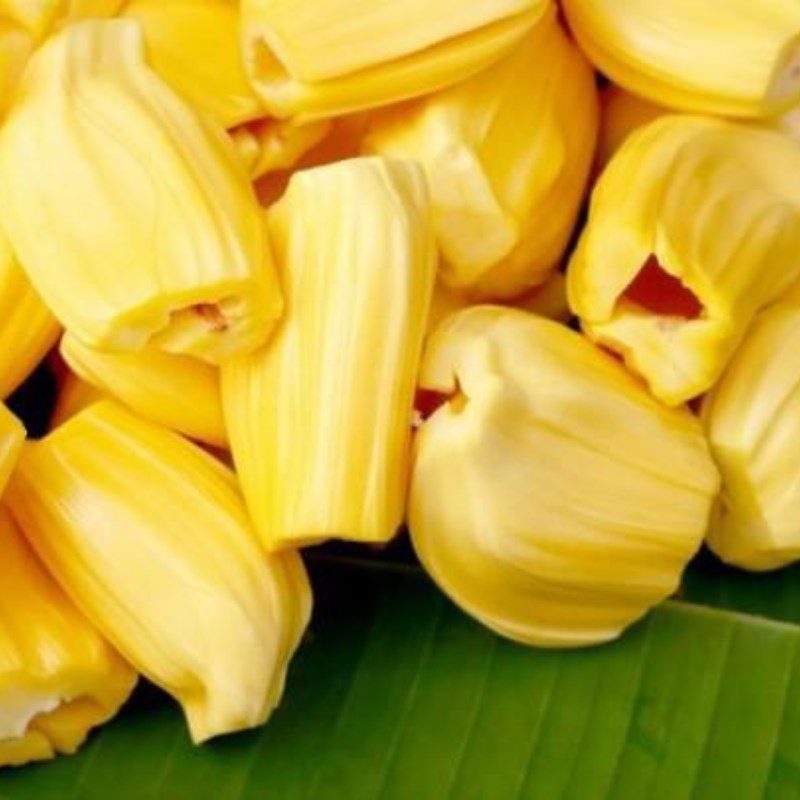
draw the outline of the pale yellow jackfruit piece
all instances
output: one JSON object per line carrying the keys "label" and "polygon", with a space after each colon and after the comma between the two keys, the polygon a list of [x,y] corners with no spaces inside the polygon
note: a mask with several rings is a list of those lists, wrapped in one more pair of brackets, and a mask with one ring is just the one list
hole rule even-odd
{"label": "pale yellow jackfruit piece", "polygon": [[135,353],[104,351],[89,347],[68,332],[61,341],[60,352],[70,369],[80,377],[94,386],[107,396],[114,397],[141,416],[199,441],[223,448],[227,442],[220,390],[219,369],[191,357],[166,353],[148,349]]}
{"label": "pale yellow jackfruit piece", "polygon": [[33,288],[16,260],[6,237],[0,232],[0,400],[7,398],[33,371],[57,341],[61,327]]}
{"label": "pale yellow jackfruit piece", "polygon": [[75,604],[141,673],[173,695],[182,704],[194,742],[263,723],[280,700],[288,662],[306,628],[311,606],[310,590],[301,560],[294,551],[268,557],[260,551],[233,474],[202,449],[170,431],[140,419],[111,400],[94,404],[24,451],[5,495],[9,508],[39,556]]}
{"label": "pale yellow jackfruit piece", "polygon": [[665,116],[631,135],[611,161],[595,187],[587,225],[568,269],[569,302],[590,337],[620,354],[634,371],[642,375],[656,395],[668,404],[679,404],[706,391],[713,385],[744,334],[755,313],[784,294],[800,276],[800,148],[787,137],[765,129],[697,117]]}
{"label": "pale yellow jackfruit piece", "polygon": [[598,101],[592,69],[561,28],[553,9],[515,49],[497,64],[465,82],[409,106],[399,107],[375,116],[365,142],[366,149],[386,155],[415,159],[424,164],[432,195],[436,233],[443,260],[439,277],[445,284],[477,298],[509,299],[545,281],[558,265],[567,246],[584,195],[593,158],[599,119]]}
{"label": "pale yellow jackfruit piece", "polygon": [[617,84],[656,103],[683,111],[750,118],[766,117],[800,100],[800,4],[795,0],[725,0],[721,3],[690,0],[565,0],[562,4],[577,41],[596,65]]}
{"label": "pale yellow jackfruit piece", "polygon": [[252,83],[273,116],[307,119],[326,118],[397,102],[430,93],[476,73],[506,54],[551,7],[550,0],[441,0],[434,5],[423,0],[241,0],[244,58]]}
{"label": "pale yellow jackfruit piece", "polygon": [[46,43],[31,60],[0,136],[0,203],[2,222],[21,263],[48,306],[72,333],[96,348],[135,350],[147,345],[215,362],[263,344],[281,308],[280,293],[267,245],[261,212],[236,150],[225,132],[188,105],[146,65],[141,27],[131,19],[74,23]]}
{"label": "pale yellow jackfruit piece", "polygon": [[28,30],[37,41],[41,41],[57,27],[75,21],[96,18],[106,18],[114,16],[124,4],[125,0],[0,0],[0,16],[8,19]]}
{"label": "pale yellow jackfruit piece", "polygon": [[56,399],[48,428],[51,430],[61,425],[92,404],[108,396],[91,384],[85,381],[67,369],[65,373],[58,381]]}
{"label": "pale yellow jackfruit piece", "polygon": [[678,587],[682,571],[701,544],[719,481],[698,420],[685,409],[669,409],[659,404],[616,360],[567,327],[515,309],[480,305],[450,317],[427,344],[419,383],[423,390],[440,393],[444,401],[421,426],[415,439],[408,523],[417,554],[436,582],[457,604],[498,633],[524,643],[545,646],[582,646],[611,640]]}
{"label": "pale yellow jackfruit piece", "polygon": [[266,547],[272,550],[334,538],[379,542],[391,539],[402,521],[406,489],[410,429],[415,381],[435,275],[436,257],[425,177],[416,163],[364,157],[296,173],[283,199],[269,211],[269,225],[287,299],[287,312],[270,343],[261,352],[227,362],[222,369],[223,399],[232,452],[252,517]]}
{"label": "pale yellow jackfruit piece", "polygon": [[331,126],[329,121],[322,121],[297,124],[290,120],[263,119],[237,128],[230,133],[243,159],[251,179],[256,180],[269,173],[289,169],[297,165],[303,156],[324,140],[330,131]]}
{"label": "pale yellow jackfruit piece", "polygon": [[800,344],[800,305],[779,302],[759,315],[713,391],[704,399],[703,416],[711,448],[722,475],[723,487],[708,537],[709,547],[726,562],[752,570],[775,569],[800,559],[800,460],[796,444],[800,435],[800,366],[796,357]]}
{"label": "pale yellow jackfruit piece", "polygon": [[53,758],[58,753],[74,753],[86,738],[91,729],[114,716],[131,692],[136,682],[136,674],[77,610],[47,573],[32,552],[5,508],[0,507],[0,653],[0,767]]}
{"label": "pale yellow jackfruit piece", "polygon": [[196,107],[211,116],[226,128],[256,119],[263,114],[261,102],[251,87],[243,65],[239,43],[239,8],[228,0],[129,0],[123,10],[122,17],[137,20],[143,27],[149,63],[159,75]]}
{"label": "pale yellow jackfruit piece", "polygon": [[614,85],[610,85],[601,93],[601,122],[596,159],[596,163],[599,168],[604,168],[631,133],[658,118],[670,113],[668,109],[639,96],[630,93]]}

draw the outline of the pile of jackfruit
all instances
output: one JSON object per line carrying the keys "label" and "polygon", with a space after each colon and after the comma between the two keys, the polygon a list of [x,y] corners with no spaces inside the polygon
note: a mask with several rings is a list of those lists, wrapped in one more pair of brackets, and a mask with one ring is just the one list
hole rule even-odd
{"label": "pile of jackfruit", "polygon": [[312,597],[300,550],[332,539],[384,545],[406,526],[421,563],[452,601],[498,634],[535,647],[578,647],[610,641],[677,589],[683,570],[704,542],[724,561],[760,571],[800,560],[800,109],[800,4],[797,0],[290,0],[0,0],[0,397],[7,399],[38,369],[49,369],[59,386],[48,433],[35,441],[5,404],[0,414],[0,765],[19,764],[75,751],[94,727],[114,717],[142,674],[181,703],[194,742],[263,724],[280,701],[289,663],[310,621]]}

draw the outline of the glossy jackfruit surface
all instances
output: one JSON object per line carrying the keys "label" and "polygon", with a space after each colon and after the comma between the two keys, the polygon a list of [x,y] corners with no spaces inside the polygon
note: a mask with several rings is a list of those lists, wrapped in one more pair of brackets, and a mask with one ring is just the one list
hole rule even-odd
{"label": "glossy jackfruit surface", "polygon": [[112,718],[135,686],[136,674],[88,622],[46,572],[27,544],[5,508],[0,507],[0,619],[0,766],[15,765],[51,758],[57,753],[74,753],[92,728]]}
{"label": "glossy jackfruit surface", "polygon": [[49,424],[49,431],[59,426],[95,402],[108,398],[101,390],[67,370],[57,383],[56,398]]}
{"label": "glossy jackfruit surface", "polygon": [[427,344],[419,383],[423,390],[440,393],[444,402],[418,429],[414,449],[408,525],[419,557],[441,588],[461,607],[498,633],[525,643],[543,646],[582,646],[611,640],[677,588],[683,569],[702,541],[718,480],[698,421],[685,409],[669,409],[657,403],[617,361],[568,328],[515,309],[479,305],[450,317]]}
{"label": "glossy jackfruit surface", "polygon": [[723,478],[723,488],[708,538],[710,548],[725,561],[747,569],[764,570],[781,567],[800,558],[800,456],[796,445],[800,434],[800,366],[796,357],[800,344],[800,306],[788,303],[771,306],[758,317],[716,387],[704,400],[703,415],[711,448]]}
{"label": "glossy jackfruit surface", "polygon": [[24,451],[5,498],[15,518],[50,571],[83,612],[138,670],[181,702],[194,742],[263,723],[280,699],[288,662],[307,624],[312,599],[302,563],[294,552],[269,557],[260,552],[233,475],[210,455],[174,433],[138,418],[111,400],[93,404]]}
{"label": "glossy jackfruit surface", "polygon": [[23,425],[18,419],[4,404],[0,403],[0,493],[1,495],[15,467],[25,439],[26,433]]}
{"label": "glossy jackfruit surface", "polygon": [[38,41],[42,41],[59,26],[86,19],[113,17],[120,9],[126,0],[0,0],[0,16],[10,20],[23,27]]}
{"label": "glossy jackfruit surface", "polygon": [[800,5],[794,0],[725,0],[721,3],[692,0],[564,0],[563,8],[579,44],[601,71],[621,86],[656,103],[682,111],[743,117],[766,117],[800,99]]}
{"label": "glossy jackfruit surface", "polygon": [[278,117],[326,118],[420,96],[454,83],[482,69],[509,51],[550,7],[550,0],[440,0],[435,4],[419,0],[241,0],[244,55],[251,79],[271,114]]}
{"label": "glossy jackfruit surface", "polygon": [[60,331],[60,326],[34,289],[14,256],[8,241],[0,230],[0,400],[9,396],[33,371],[57,341]]}
{"label": "glossy jackfruit surface", "polygon": [[222,370],[223,398],[232,451],[248,505],[262,541],[270,550],[332,538],[377,542],[390,540],[401,523],[404,511],[413,395],[435,272],[436,260],[428,197],[421,169],[413,163],[365,157],[296,173],[284,198],[269,212],[269,222],[287,302],[286,314],[270,343],[261,352],[226,363]]}
{"label": "glossy jackfruit surface", "polygon": [[190,107],[146,65],[141,27],[131,19],[75,23],[47,42],[31,61],[0,136],[0,202],[2,222],[20,262],[49,307],[71,332],[91,346],[135,350],[147,344],[167,351],[183,352],[214,362],[264,342],[282,305],[266,242],[262,216],[236,151],[225,133]]}
{"label": "glossy jackfruit surface", "polygon": [[115,398],[142,417],[184,434],[188,437],[223,448],[227,442],[221,401],[218,369],[191,357],[161,352],[149,349],[134,353],[104,351],[88,347],[68,332],[63,338],[60,347],[61,354],[71,369],[106,395]]}
{"label": "glossy jackfruit surface", "polygon": [[594,190],[588,220],[567,272],[570,303],[591,338],[619,353],[665,403],[677,404],[703,393],[714,384],[757,311],[785,293],[800,277],[800,150],[794,142],[773,131],[699,117],[666,116],[631,134],[611,161]]}
{"label": "glossy jackfruit surface", "polygon": [[261,103],[251,86],[245,72],[239,44],[239,6],[229,0],[129,0],[123,10],[123,17],[136,20],[142,25],[149,63],[170,85],[196,107],[216,120],[225,127],[231,127],[258,118],[262,113]]}
{"label": "glossy jackfruit surface", "polygon": [[559,262],[565,250],[583,198],[594,153],[598,121],[598,105],[592,69],[561,28],[554,12],[547,14],[513,51],[494,66],[458,85],[413,104],[375,115],[364,146],[382,154],[419,160],[425,168],[431,190],[438,243],[443,257],[441,281],[476,298],[510,298],[543,283]]}

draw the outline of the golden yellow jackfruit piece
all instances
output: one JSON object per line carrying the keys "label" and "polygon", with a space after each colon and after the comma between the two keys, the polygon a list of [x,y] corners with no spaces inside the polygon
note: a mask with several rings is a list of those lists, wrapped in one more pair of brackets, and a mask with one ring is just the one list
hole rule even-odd
{"label": "golden yellow jackfruit piece", "polygon": [[[369,112],[361,112],[333,119],[297,124],[290,120],[276,123],[276,129],[282,141],[280,146],[270,144],[268,150],[274,152],[268,163],[270,169],[279,162],[286,163],[291,169],[283,168],[268,172],[256,181],[255,188],[261,204],[267,207],[277,202],[284,193],[295,169],[306,169],[360,156],[361,144],[366,131],[370,116]],[[327,128],[323,138],[306,150],[306,144]],[[287,164],[298,153],[299,157],[294,164]]]}
{"label": "golden yellow jackfruit piece", "polygon": [[219,370],[194,358],[151,350],[130,353],[103,351],[87,346],[68,332],[62,339],[60,351],[67,364],[78,376],[93,385],[107,396],[115,397],[138,415],[197,440],[219,447],[225,447],[227,440],[220,391]]}
{"label": "golden yellow jackfruit piece", "polygon": [[301,560],[295,552],[267,556],[260,552],[233,474],[203,450],[174,433],[138,418],[113,401],[100,401],[81,412],[39,442],[27,446],[5,494],[9,508],[44,563],[81,610],[140,672],[178,699],[184,709],[194,742],[263,723],[280,700],[288,662],[306,628],[311,606],[310,590]]}
{"label": "golden yellow jackfruit piece", "polygon": [[800,559],[800,464],[796,444],[800,435],[800,366],[796,358],[800,342],[800,306],[780,302],[759,315],[713,391],[704,399],[703,416],[711,449],[723,477],[723,486],[708,538],[709,547],[725,561],[752,570],[774,569]]}
{"label": "golden yellow jackfruit piece", "polygon": [[788,138],[769,130],[697,117],[667,116],[630,135],[596,184],[587,224],[567,272],[570,303],[590,337],[622,355],[631,368],[645,378],[653,392],[667,404],[679,404],[708,390],[717,379],[757,311],[785,293],[800,278],[800,148]]}
{"label": "golden yellow jackfruit piece", "polygon": [[60,326],[33,288],[13,255],[9,242],[0,230],[0,400],[9,396],[33,371],[58,339]]}
{"label": "golden yellow jackfruit piece", "polygon": [[743,117],[766,117],[800,100],[800,5],[794,0],[727,0],[710,4],[693,0],[564,0],[563,7],[577,41],[596,65],[617,84],[656,103],[683,111]]}
{"label": "golden yellow jackfruit piece", "polygon": [[269,211],[269,225],[287,299],[287,312],[270,343],[258,353],[232,360],[222,368],[223,401],[233,455],[252,517],[264,544],[271,550],[333,538],[380,542],[391,539],[403,519],[414,386],[435,275],[436,257],[424,173],[415,163],[364,157],[296,173],[283,199]]}
{"label": "golden yellow jackfruit piece", "polygon": [[232,137],[244,161],[251,179],[256,180],[269,173],[294,167],[302,157],[322,141],[330,131],[330,121],[322,121],[297,124],[290,120],[263,119],[251,124],[241,126],[232,131]]}
{"label": "golden yellow jackfruit piece", "polygon": [[17,765],[51,758],[57,753],[74,753],[83,742],[91,729],[114,716],[136,684],[136,674],[77,610],[45,571],[28,546],[5,508],[0,507],[0,639],[0,766]]}
{"label": "golden yellow jackfruit piece", "polygon": [[110,349],[139,349],[146,345],[173,352],[183,352],[214,362],[261,345],[282,308],[279,289],[269,255],[261,212],[233,144],[224,132],[192,109],[147,66],[140,26],[130,19],[74,23],[44,45],[30,62],[0,136],[0,203],[2,223],[20,260],[43,299],[70,331],[91,346]]}
{"label": "golden yellow jackfruit piece", "polygon": [[439,0],[435,6],[425,0],[241,0],[244,56],[251,80],[273,116],[307,119],[326,118],[418,97],[468,77],[500,58],[518,42],[552,5],[548,0]]}
{"label": "golden yellow jackfruit piece", "polygon": [[67,369],[58,382],[55,405],[50,419],[49,428],[51,430],[63,424],[91,404],[107,397],[104,393],[91,384],[71,372]]}
{"label": "golden yellow jackfruit piece", "polygon": [[437,237],[443,260],[439,278],[447,285],[478,298],[511,298],[543,282],[558,264],[567,245],[584,194],[593,157],[598,123],[598,105],[592,69],[561,29],[554,10],[502,61],[471,79],[412,105],[390,110],[375,117],[365,142],[366,149],[386,155],[415,159],[424,164],[431,188]]}
{"label": "golden yellow jackfruit piece", "polygon": [[669,409],[657,403],[617,361],[567,327],[514,309],[482,305],[451,316],[428,343],[422,364],[420,387],[440,394],[445,402],[421,425],[415,440],[408,521],[415,549],[434,579],[455,602],[492,629],[517,641],[543,646],[583,646],[610,640],[677,588],[684,567],[701,544],[718,481],[699,423],[686,409]]}
{"label": "golden yellow jackfruit piece", "polygon": [[0,403],[0,493],[1,495],[11,474],[16,465],[17,461],[25,440],[26,432],[22,424],[17,418],[4,404]]}
{"label": "golden yellow jackfruit piece", "polygon": [[41,41],[57,26],[76,21],[94,18],[106,18],[114,16],[122,7],[125,0],[0,0],[0,16],[12,21],[29,31],[36,40]]}
{"label": "golden yellow jackfruit piece", "polygon": [[129,0],[121,16],[138,21],[143,27],[149,63],[169,84],[197,108],[211,116],[225,127],[232,127],[262,116],[262,104],[252,88],[245,72],[239,45],[239,7],[228,0]]}
{"label": "golden yellow jackfruit piece", "polygon": [[0,113],[4,114],[8,105],[11,100],[13,92],[34,49],[35,45],[33,37],[24,28],[6,19],[0,18]]}
{"label": "golden yellow jackfruit piece", "polygon": [[610,85],[601,93],[601,121],[596,160],[598,167],[604,168],[630,134],[639,128],[670,112],[666,108],[641,97],[632,94],[616,86]]}
{"label": "golden yellow jackfruit piece", "polygon": [[566,276],[561,272],[555,272],[546,282],[514,300],[511,304],[515,308],[560,322],[566,322],[572,318],[572,313],[569,307],[566,284]]}

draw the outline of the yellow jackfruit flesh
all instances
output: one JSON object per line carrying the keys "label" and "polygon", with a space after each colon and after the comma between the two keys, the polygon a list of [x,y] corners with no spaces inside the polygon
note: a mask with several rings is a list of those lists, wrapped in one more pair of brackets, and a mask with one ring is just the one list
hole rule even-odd
{"label": "yellow jackfruit flesh", "polygon": [[55,404],[50,419],[49,426],[50,430],[59,426],[93,403],[108,397],[93,385],[67,370],[58,382]]}
{"label": "yellow jackfruit flesh", "polygon": [[506,54],[550,8],[550,0],[440,0],[435,6],[423,0],[241,0],[244,56],[251,80],[270,113],[278,118],[295,117],[305,120],[327,118],[420,96],[454,83],[481,70]]}
{"label": "yellow jackfruit flesh", "polygon": [[370,127],[364,147],[380,154],[416,159],[424,165],[430,184],[438,244],[444,260],[439,275],[445,284],[479,299],[508,299],[544,282],[558,265],[568,243],[583,198],[593,158],[598,124],[598,103],[592,69],[563,32],[553,10],[503,60],[473,78],[412,105],[377,114]]}
{"label": "yellow jackfruit flesh", "polygon": [[664,107],[612,85],[607,87],[601,94],[601,124],[598,143],[596,163],[599,168],[605,167],[612,157],[632,132],[671,112]]}
{"label": "yellow jackfruit flesh", "polygon": [[61,327],[31,285],[12,252],[9,242],[0,230],[0,400],[5,399],[29,376],[57,341]]}
{"label": "yellow jackfruit flesh", "polygon": [[579,44],[597,66],[617,84],[656,103],[682,111],[750,118],[770,116],[800,100],[800,5],[794,0],[729,0],[713,3],[691,0],[563,0],[564,11]]}
{"label": "yellow jackfruit flesh", "polygon": [[0,493],[1,495],[15,467],[25,439],[26,433],[22,424],[17,418],[4,404],[0,403]]}
{"label": "yellow jackfruit flesh", "polygon": [[723,486],[708,538],[709,547],[726,562],[751,570],[770,570],[800,559],[800,464],[796,444],[800,431],[800,369],[796,357],[800,343],[800,306],[780,302],[758,316],[715,389],[704,399],[703,416],[712,451],[722,475]]}
{"label": "yellow jackfruit flesh", "polygon": [[611,640],[677,588],[683,569],[701,544],[718,481],[699,423],[686,409],[669,409],[657,403],[617,361],[568,328],[515,309],[479,305],[450,317],[427,344],[419,380],[422,390],[439,393],[444,401],[423,423],[415,439],[408,523],[417,555],[443,590],[463,609],[500,634],[525,643],[543,646],[582,646]]}
{"label": "yellow jackfruit flesh", "polygon": [[261,212],[233,144],[222,129],[194,111],[150,69],[145,60],[141,27],[132,19],[74,23],[46,43],[31,60],[0,136],[0,205],[3,225],[24,268],[47,305],[71,332],[93,347],[127,350],[149,345],[166,351],[187,353],[212,362],[255,348],[266,339],[282,304],[266,241]]}
{"label": "yellow jackfruit flesh", "polygon": [[57,753],[74,753],[83,742],[91,729],[114,716],[135,685],[136,674],[67,599],[33,554],[5,508],[0,507],[0,619],[0,766],[17,765],[51,758]]}
{"label": "yellow jackfruit flesh", "polygon": [[35,41],[29,32],[21,26],[0,16],[0,113],[4,114],[11,99],[15,88],[35,47]]}
{"label": "yellow jackfruit flesh", "polygon": [[706,391],[714,384],[756,313],[787,291],[800,276],[800,149],[790,139],[770,130],[697,117],[666,116],[631,134],[611,161],[594,190],[587,224],[568,269],[569,302],[591,338],[620,354],[632,369],[642,375],[656,395],[668,404],[679,404]]}
{"label": "yellow jackfruit flesh", "polygon": [[269,344],[259,352],[222,365],[223,400],[232,451],[253,520],[266,547],[272,550],[332,538],[379,542],[392,538],[403,518],[414,387],[437,263],[424,173],[415,163],[363,157],[296,173],[283,199],[269,211],[269,225],[287,300],[286,314]]}
{"label": "yellow jackfruit flesh", "polygon": [[114,397],[141,416],[197,440],[223,448],[227,442],[220,392],[218,369],[191,357],[161,352],[149,349],[134,353],[104,351],[88,347],[68,332],[61,341],[60,352],[74,373],[94,386],[107,396]]}
{"label": "yellow jackfruit flesh", "polygon": [[562,322],[568,322],[572,316],[568,301],[565,275],[561,272],[555,272],[546,282],[512,301],[511,306],[550,319]]}
{"label": "yellow jackfruit flesh", "polygon": [[232,131],[232,137],[244,161],[251,179],[256,180],[269,173],[294,167],[303,156],[324,140],[330,130],[330,121],[324,121],[296,124],[290,120],[265,119],[246,125],[241,126]]}
{"label": "yellow jackfruit flesh", "polygon": [[139,21],[144,31],[148,61],[155,71],[197,108],[208,114],[225,127],[232,127],[257,118],[262,114],[261,102],[251,87],[244,69],[239,46],[239,13],[237,5],[227,0],[131,0],[125,5],[122,16]]}
{"label": "yellow jackfruit flesh", "polygon": [[88,407],[37,443],[28,445],[9,484],[5,498],[15,519],[51,573],[86,616],[140,672],[182,703],[194,742],[263,723],[280,699],[288,662],[308,622],[311,600],[306,574],[296,552],[266,557],[259,548],[232,473],[197,446],[163,428],[140,419],[113,401],[101,401]]}
{"label": "yellow jackfruit flesh", "polygon": [[125,0],[0,0],[0,16],[13,21],[27,30],[37,41],[41,41],[58,26],[81,20],[96,18],[100,19],[114,16],[122,7]]}

